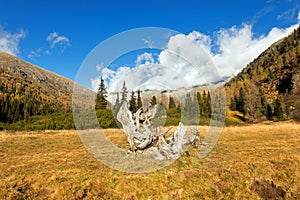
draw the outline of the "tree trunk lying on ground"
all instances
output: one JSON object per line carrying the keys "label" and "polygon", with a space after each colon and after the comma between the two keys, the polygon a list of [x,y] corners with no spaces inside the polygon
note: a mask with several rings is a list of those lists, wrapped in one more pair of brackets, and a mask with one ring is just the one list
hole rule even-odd
{"label": "tree trunk lying on ground", "polygon": [[155,116],[157,111],[158,105],[149,108],[147,112],[143,113],[143,109],[141,108],[133,115],[129,109],[126,101],[124,101],[121,106],[117,114],[117,120],[121,123],[132,152],[149,153],[153,155],[155,159],[160,160],[173,160],[178,159],[181,155],[185,153],[184,145],[193,145],[197,147],[200,143],[200,136],[197,128],[191,128],[187,132],[187,128],[180,122],[174,133],[166,138],[167,133],[174,127],[168,128],[165,132],[161,132],[162,127],[156,127],[153,131],[153,127],[151,121]]}

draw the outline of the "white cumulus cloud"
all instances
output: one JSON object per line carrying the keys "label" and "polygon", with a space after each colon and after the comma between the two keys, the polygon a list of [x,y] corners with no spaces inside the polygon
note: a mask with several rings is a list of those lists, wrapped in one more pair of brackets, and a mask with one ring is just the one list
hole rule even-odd
{"label": "white cumulus cloud", "polygon": [[54,33],[50,33],[47,37],[46,40],[50,42],[50,48],[53,48],[58,45],[62,48],[62,52],[66,47],[71,45],[70,41],[68,37],[59,35],[57,32],[52,32]]}
{"label": "white cumulus cloud", "polygon": [[21,39],[25,38],[26,35],[24,30],[22,28],[19,32],[15,33],[11,33],[5,30],[4,28],[0,27],[0,50],[13,55],[18,55],[20,49],[19,44]]}
{"label": "white cumulus cloud", "polygon": [[154,59],[152,54],[150,53],[145,52],[145,53],[142,54],[138,56],[135,62],[137,66],[143,64],[143,63],[146,64],[152,64],[154,63]]}
{"label": "white cumulus cloud", "polygon": [[261,35],[260,37],[256,38],[253,37],[252,26],[245,24],[241,28],[233,27],[229,29],[224,29],[220,30],[217,34],[217,45],[219,48],[220,53],[214,54],[212,58],[213,61],[219,70],[220,74],[223,76],[230,76],[235,73],[239,72],[243,68],[250,62],[265,50],[272,44],[282,38],[290,34],[295,29],[299,26],[295,25],[284,29],[280,29],[275,27],[266,35]]}
{"label": "white cumulus cloud", "polygon": [[[222,77],[230,76],[239,72],[250,62],[260,54],[273,43],[282,38],[288,35],[299,26],[298,24],[285,28],[280,28],[274,27],[265,35],[261,35],[258,37],[254,37],[251,25],[244,24],[240,27],[233,26],[227,29],[221,29],[214,34],[214,37],[195,31],[188,34],[180,34],[170,37],[166,48],[160,52],[157,60],[155,60],[152,54],[147,52],[137,56],[135,66],[130,67],[126,66],[122,66],[115,70],[110,69],[106,67],[101,70],[101,74],[110,92],[120,91],[124,80],[129,90],[144,89],[177,89],[177,88],[210,83],[218,80]],[[96,90],[99,83],[99,77],[91,80],[92,88]]]}

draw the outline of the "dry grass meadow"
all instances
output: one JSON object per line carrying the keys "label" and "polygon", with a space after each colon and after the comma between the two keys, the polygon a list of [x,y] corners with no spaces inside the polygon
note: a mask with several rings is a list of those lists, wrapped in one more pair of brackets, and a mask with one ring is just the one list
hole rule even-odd
{"label": "dry grass meadow", "polygon": [[[151,173],[135,174],[126,173],[110,169],[92,157],[83,146],[75,131],[16,132],[0,132],[0,199],[258,199],[262,198],[269,199],[300,199],[300,125],[293,122],[286,122],[234,127],[225,127],[219,140],[213,151],[205,159],[199,159],[196,155],[197,149],[190,147],[190,156],[184,156],[167,167]],[[119,130],[106,130],[106,133],[111,140],[122,147],[126,147],[125,139]],[[201,136],[204,137],[206,127],[200,127]]]}

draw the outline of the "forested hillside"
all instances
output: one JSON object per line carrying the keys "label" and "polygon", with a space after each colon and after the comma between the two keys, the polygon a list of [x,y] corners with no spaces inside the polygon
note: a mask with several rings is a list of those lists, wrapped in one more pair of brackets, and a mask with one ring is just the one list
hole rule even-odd
{"label": "forested hillside", "polygon": [[[22,120],[26,120],[33,116],[49,115],[55,112],[67,113],[71,111],[72,94],[74,82],[68,79],[51,72],[35,66],[7,53],[1,52],[0,53],[0,122],[9,124]],[[78,103],[83,106],[89,104],[90,97],[94,95],[92,91],[82,88],[82,97]]]}
{"label": "forested hillside", "polygon": [[257,58],[249,64],[235,77],[226,84],[230,110],[234,111],[238,111],[242,113],[245,121],[252,122],[256,122],[266,119],[278,121],[291,118],[296,120],[300,120],[300,26],[290,35],[280,40],[272,45]]}

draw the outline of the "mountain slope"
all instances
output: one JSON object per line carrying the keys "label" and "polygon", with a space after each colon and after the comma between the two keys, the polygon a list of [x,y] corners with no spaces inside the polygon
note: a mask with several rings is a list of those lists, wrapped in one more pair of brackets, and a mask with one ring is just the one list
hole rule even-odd
{"label": "mountain slope", "polygon": [[[73,87],[75,83],[68,79],[39,67],[26,62],[16,57],[0,51],[0,78],[1,82],[0,87],[0,121],[5,122],[13,122],[34,115],[48,114],[57,111],[69,112],[71,108],[72,96]],[[82,105],[87,104],[90,96],[95,94],[92,91],[82,88],[82,98],[80,101]]]}
{"label": "mountain slope", "polygon": [[[231,98],[231,104],[234,98],[238,99],[241,91],[247,98],[245,104],[251,100],[250,104],[255,107],[262,107],[261,109],[268,104],[273,106],[272,107],[275,113],[275,100],[280,101],[283,112],[285,118],[289,118],[300,119],[300,39],[300,27],[298,27],[292,34],[278,41],[272,45],[257,58],[246,66],[240,73],[226,84],[228,93]],[[251,111],[251,105],[245,105],[245,114],[249,115],[248,109]],[[257,117],[259,117],[259,113],[256,113]]]}

